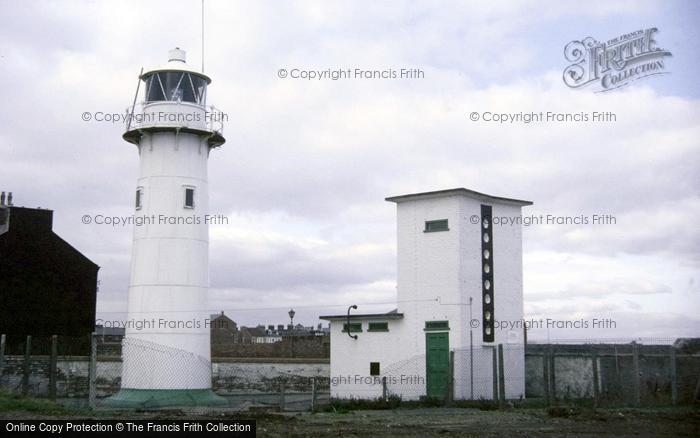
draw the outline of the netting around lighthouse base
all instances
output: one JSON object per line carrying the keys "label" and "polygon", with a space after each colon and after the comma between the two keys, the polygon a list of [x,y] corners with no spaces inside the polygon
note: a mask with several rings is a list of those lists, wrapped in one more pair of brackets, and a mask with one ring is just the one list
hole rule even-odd
{"label": "netting around lighthouse base", "polygon": [[211,362],[206,358],[188,351],[128,336],[122,340],[122,356],[123,360],[121,388],[119,392],[105,400],[106,405],[114,407],[128,407],[151,408],[170,406],[199,406],[226,405],[227,401],[213,393],[211,389]]}
{"label": "netting around lighthouse base", "polygon": [[211,388],[211,363],[208,359],[189,351],[184,350],[133,337],[125,337],[122,343],[122,357],[123,363],[121,388],[148,389],[196,389]]}

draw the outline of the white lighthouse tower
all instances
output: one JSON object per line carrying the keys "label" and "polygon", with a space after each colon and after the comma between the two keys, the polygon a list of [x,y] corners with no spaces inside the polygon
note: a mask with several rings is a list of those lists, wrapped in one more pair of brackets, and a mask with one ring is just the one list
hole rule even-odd
{"label": "white lighthouse tower", "polygon": [[144,72],[140,77],[144,90],[143,103],[128,110],[131,115],[123,139],[138,146],[140,168],[135,195],[135,216],[143,220],[143,225],[134,227],[127,325],[123,346],[121,391],[108,400],[108,405],[124,407],[146,407],[226,404],[225,400],[215,395],[211,389],[210,334],[208,323],[208,197],[207,164],[210,152],[225,142],[222,132],[222,114],[206,106],[207,90],[210,78],[187,65],[184,50],[177,48],[170,51],[167,64]]}

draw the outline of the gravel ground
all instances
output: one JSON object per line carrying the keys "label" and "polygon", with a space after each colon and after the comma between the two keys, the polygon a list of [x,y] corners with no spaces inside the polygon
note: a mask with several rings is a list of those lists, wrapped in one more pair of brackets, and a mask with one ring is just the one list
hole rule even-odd
{"label": "gravel ground", "polygon": [[258,424],[259,436],[288,436],[323,437],[328,436],[359,437],[382,436],[412,437],[437,436],[588,436],[592,435],[613,436],[700,436],[700,409],[604,410],[585,412],[566,418],[553,418],[543,409],[520,409],[505,411],[484,411],[465,409],[434,408],[422,409],[383,411],[355,411],[345,414],[333,414],[329,413],[299,415],[284,422],[274,422],[270,419],[259,419]]}
{"label": "gravel ground", "polygon": [[201,419],[232,418],[257,420],[258,437],[408,437],[444,436],[448,437],[481,436],[519,436],[524,437],[557,436],[589,436],[593,435],[622,437],[627,436],[700,436],[700,409],[696,406],[675,408],[583,410],[567,417],[553,417],[544,409],[513,409],[502,411],[483,411],[472,409],[438,408],[385,410],[381,411],[352,411],[344,413],[287,413],[283,414],[265,413],[256,414],[235,412],[230,410],[202,411],[165,410],[144,412],[124,411],[100,412],[93,415],[39,415],[30,412],[14,411],[0,412],[0,417],[7,419],[73,418],[170,419],[197,418]]}

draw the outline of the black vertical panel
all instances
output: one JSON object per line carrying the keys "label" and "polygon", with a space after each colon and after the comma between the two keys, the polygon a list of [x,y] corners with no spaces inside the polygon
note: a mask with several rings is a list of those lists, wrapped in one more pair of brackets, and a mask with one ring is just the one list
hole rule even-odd
{"label": "black vertical panel", "polygon": [[495,338],[495,332],[494,323],[495,319],[494,310],[494,269],[493,262],[494,258],[493,249],[493,238],[492,207],[487,205],[481,205],[481,257],[482,287],[482,333],[484,342],[494,342]]}

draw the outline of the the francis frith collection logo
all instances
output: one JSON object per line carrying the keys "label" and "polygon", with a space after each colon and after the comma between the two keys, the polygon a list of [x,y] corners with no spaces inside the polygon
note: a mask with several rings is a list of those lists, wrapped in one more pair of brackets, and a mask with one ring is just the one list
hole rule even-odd
{"label": "the francis frith collection logo", "polygon": [[566,45],[564,52],[566,60],[572,63],[563,71],[563,80],[568,87],[575,88],[590,86],[599,92],[612,90],[627,85],[633,81],[649,76],[670,73],[666,70],[665,57],[671,56],[671,52],[659,47],[655,39],[657,28],[649,28],[622,35],[604,42],[600,42],[590,37],[579,40],[572,41]]}

